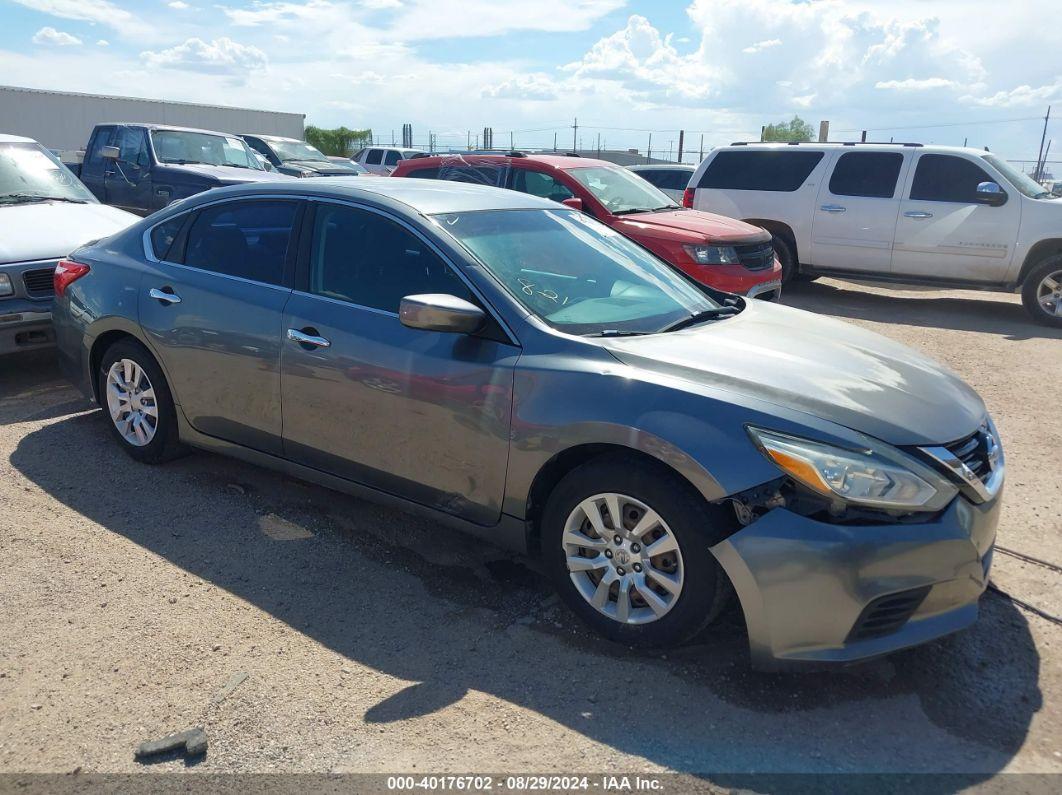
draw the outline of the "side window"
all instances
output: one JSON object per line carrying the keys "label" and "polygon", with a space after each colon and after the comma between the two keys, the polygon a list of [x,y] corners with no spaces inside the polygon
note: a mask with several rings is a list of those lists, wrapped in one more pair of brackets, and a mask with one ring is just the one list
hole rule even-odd
{"label": "side window", "polygon": [[910,199],[917,200],[962,203],[977,203],[976,189],[979,182],[994,181],[983,169],[966,159],[951,155],[924,154],[919,157],[910,194]]}
{"label": "side window", "polygon": [[465,285],[425,243],[400,225],[374,212],[338,205],[321,205],[316,212],[310,257],[310,289],[312,293],[397,314],[401,299],[408,295],[431,293],[451,294],[471,301],[471,294]]}
{"label": "side window", "polygon": [[692,176],[692,172],[684,170],[659,170],[660,177],[659,180],[653,184],[660,188],[682,191],[686,188]]}
{"label": "side window", "polygon": [[187,214],[181,214],[160,224],[153,229],[150,236],[152,252],[158,260],[168,260],[171,248],[176,240],[187,219]]}
{"label": "side window", "polygon": [[754,151],[724,150],[717,154],[701,177],[698,188],[705,188],[791,192],[799,189],[824,156],[823,151]]}
{"label": "side window", "polygon": [[103,162],[102,153],[102,147],[110,145],[110,142],[115,129],[115,126],[105,126],[97,128],[94,134],[87,153],[86,162],[96,164]]}
{"label": "side window", "polygon": [[560,202],[568,198],[572,198],[574,194],[565,186],[549,174],[525,169],[516,169],[513,173],[513,189],[528,194]]}
{"label": "side window", "polygon": [[417,169],[406,173],[405,176],[411,178],[434,179],[439,179],[439,169],[436,167]]}
{"label": "side window", "polygon": [[507,166],[499,164],[488,164],[471,165],[460,159],[452,164],[446,163],[439,167],[438,176],[442,180],[490,186],[502,186],[505,182],[507,170]]}
{"label": "side window", "polygon": [[220,204],[205,208],[196,217],[188,231],[183,264],[222,274],[279,285],[283,283],[284,269],[296,213],[296,203],[291,201],[262,200]]}
{"label": "side window", "polygon": [[849,152],[842,155],[838,160],[829,183],[829,189],[832,194],[840,196],[871,197],[876,198],[892,198],[903,163],[903,154],[894,152]]}
{"label": "side window", "polygon": [[387,150],[384,165],[389,166],[397,166],[401,158],[400,153],[394,150]]}
{"label": "side window", "polygon": [[147,165],[147,152],[144,131],[138,128],[122,127],[118,129],[114,145],[119,146],[119,159],[121,163],[131,165]]}
{"label": "side window", "polygon": [[380,165],[382,158],[382,150],[376,149],[370,149],[367,156],[366,163],[370,165]]}

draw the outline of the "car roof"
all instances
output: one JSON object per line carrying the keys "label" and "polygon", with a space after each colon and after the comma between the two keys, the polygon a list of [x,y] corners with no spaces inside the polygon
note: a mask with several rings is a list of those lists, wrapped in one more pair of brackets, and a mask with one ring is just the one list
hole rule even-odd
{"label": "car roof", "polygon": [[801,142],[797,143],[775,142],[736,142],[718,148],[710,154],[723,150],[738,151],[742,150],[765,151],[789,150],[830,151],[841,149],[855,151],[899,151],[910,150],[919,152],[942,153],[963,153],[976,156],[982,156],[989,153],[982,149],[977,148],[915,143],[864,142]]}
{"label": "car roof", "polygon": [[446,163],[453,161],[465,162],[471,165],[482,164],[494,164],[524,162],[536,162],[562,169],[585,167],[598,167],[623,168],[609,161],[573,156],[537,154],[521,154],[516,156],[503,154],[445,153],[408,161],[421,167]]}
{"label": "car roof", "polygon": [[27,137],[18,136],[0,133],[0,143],[38,143],[35,140]]}
{"label": "car roof", "polygon": [[258,138],[264,141],[281,142],[290,142],[305,143],[300,139],[289,137],[269,135],[254,133],[240,133],[238,137],[245,137],[249,136]]}
{"label": "car roof", "polygon": [[553,201],[506,189],[446,181],[388,177],[354,180],[347,177],[323,177],[310,180],[299,180],[249,183],[214,189],[199,195],[206,201],[249,194],[275,193],[289,195],[322,196],[344,200],[374,200],[387,205],[401,204],[417,212],[427,215],[443,213],[489,210],[542,209],[562,209]]}
{"label": "car roof", "polygon": [[692,172],[696,170],[696,166],[691,164],[636,164],[625,167],[633,171],[647,171],[670,170],[679,170]]}
{"label": "car roof", "polygon": [[157,123],[129,122],[120,122],[105,122],[95,125],[96,127],[111,126],[122,126],[142,128],[154,131],[164,131],[185,132],[205,134],[226,137],[240,137],[232,133],[214,130],[186,127]]}

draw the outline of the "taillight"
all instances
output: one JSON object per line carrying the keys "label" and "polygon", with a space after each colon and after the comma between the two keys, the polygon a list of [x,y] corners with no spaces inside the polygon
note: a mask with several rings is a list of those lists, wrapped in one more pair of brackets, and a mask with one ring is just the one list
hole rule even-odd
{"label": "taillight", "polygon": [[693,208],[694,204],[695,188],[687,187],[684,191],[682,201],[682,205],[687,208]]}
{"label": "taillight", "polygon": [[62,298],[67,287],[75,281],[88,273],[91,269],[88,265],[69,260],[60,260],[57,264],[53,276],[53,287],[56,298]]}

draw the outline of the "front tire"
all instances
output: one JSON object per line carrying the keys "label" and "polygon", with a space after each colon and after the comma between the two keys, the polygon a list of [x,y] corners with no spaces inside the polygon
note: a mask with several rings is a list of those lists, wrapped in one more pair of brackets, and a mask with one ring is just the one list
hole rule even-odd
{"label": "front tire", "polygon": [[104,353],[97,376],[99,401],[107,417],[111,432],[125,452],[137,461],[153,464],[162,463],[182,454],[173,399],[162,371],[152,354],[141,344],[131,339],[125,339],[112,344]]}
{"label": "front tire", "polygon": [[623,456],[611,456],[591,461],[573,470],[553,489],[542,516],[541,539],[545,566],[561,597],[582,620],[600,634],[616,642],[639,647],[667,647],[685,643],[704,629],[722,610],[731,591],[729,581],[708,548],[729,535],[735,521],[731,512],[707,502],[685,481],[664,466]]}
{"label": "front tire", "polygon": [[1043,259],[1027,276],[1022,285],[1022,300],[1026,309],[1038,322],[1055,327],[1062,327],[1062,254],[1056,254]]}

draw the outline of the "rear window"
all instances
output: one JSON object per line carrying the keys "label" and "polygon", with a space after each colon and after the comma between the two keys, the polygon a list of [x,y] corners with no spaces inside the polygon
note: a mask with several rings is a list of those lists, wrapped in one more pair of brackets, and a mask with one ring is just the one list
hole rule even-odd
{"label": "rear window", "polygon": [[833,195],[878,198],[893,198],[904,156],[900,153],[884,152],[847,152],[840,157],[834,169],[829,185],[829,190]]}
{"label": "rear window", "polygon": [[726,150],[718,153],[709,165],[698,183],[698,188],[792,192],[801,187],[825,154],[820,151],[744,151]]}
{"label": "rear window", "polygon": [[653,170],[644,170],[635,171],[636,174],[649,182],[657,188],[668,190],[685,190],[692,176],[693,171],[669,169],[655,169]]}

